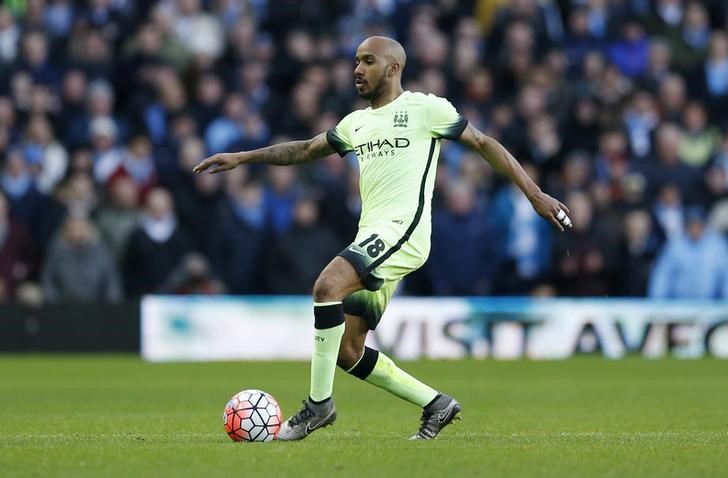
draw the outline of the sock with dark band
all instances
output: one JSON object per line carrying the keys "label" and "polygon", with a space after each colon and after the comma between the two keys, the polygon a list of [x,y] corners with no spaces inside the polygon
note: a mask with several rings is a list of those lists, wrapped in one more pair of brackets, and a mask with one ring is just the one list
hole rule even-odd
{"label": "sock with dark band", "polygon": [[365,346],[364,353],[357,363],[347,372],[357,377],[383,389],[413,404],[424,407],[433,401],[438,395],[437,391],[413,377],[395,365],[392,360],[383,353]]}
{"label": "sock with dark band", "polygon": [[314,303],[315,330],[314,335],[314,349],[311,361],[311,370],[310,399],[315,402],[321,402],[330,398],[332,394],[334,377],[341,339],[345,330],[343,307],[341,302],[334,302]]}

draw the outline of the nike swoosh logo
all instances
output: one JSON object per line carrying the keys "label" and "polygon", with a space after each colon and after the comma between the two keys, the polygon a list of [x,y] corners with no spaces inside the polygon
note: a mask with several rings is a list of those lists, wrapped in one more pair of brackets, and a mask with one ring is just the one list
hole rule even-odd
{"label": "nike swoosh logo", "polygon": [[365,254],[360,251],[353,246],[352,246],[348,248],[348,250],[357,254],[366,257]]}
{"label": "nike swoosh logo", "polygon": [[439,414],[438,415],[438,421],[439,423],[443,423],[448,420],[447,419],[448,417],[455,405],[454,401],[449,404],[450,405],[446,408],[447,409]]}
{"label": "nike swoosh logo", "polygon": [[403,222],[402,220],[392,220],[392,222],[400,225],[404,223]]}
{"label": "nike swoosh logo", "polygon": [[364,125],[360,126],[354,129],[354,132],[358,132],[361,128],[363,128]]}
{"label": "nike swoosh logo", "polygon": [[305,433],[307,435],[311,434],[310,433],[318,428],[323,424],[330,418],[331,414],[329,414],[319,422],[316,424],[312,426],[310,422],[306,424]]}

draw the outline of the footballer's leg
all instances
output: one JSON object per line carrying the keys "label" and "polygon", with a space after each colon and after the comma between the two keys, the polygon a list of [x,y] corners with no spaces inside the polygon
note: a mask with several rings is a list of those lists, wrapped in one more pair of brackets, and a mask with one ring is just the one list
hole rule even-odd
{"label": "footballer's leg", "polygon": [[332,395],[334,376],[341,340],[345,328],[342,301],[344,297],[363,287],[357,273],[349,262],[337,256],[327,266],[319,276],[313,288],[314,308],[314,349],[311,361],[311,378],[309,398],[305,400],[302,409],[282,424],[278,437],[279,440],[301,440],[313,431],[333,423],[336,418],[336,412]]}
{"label": "footballer's leg", "polygon": [[437,391],[409,374],[400,368],[385,354],[364,345],[367,333],[375,328],[396,286],[396,282],[384,283],[380,290],[375,292],[364,290],[355,292],[344,300],[344,309],[346,313],[346,328],[339,352],[339,365],[349,373],[365,381],[383,389],[411,403],[423,408],[420,429],[411,439],[434,439],[442,429],[453,421],[461,410],[460,404],[453,398]]}

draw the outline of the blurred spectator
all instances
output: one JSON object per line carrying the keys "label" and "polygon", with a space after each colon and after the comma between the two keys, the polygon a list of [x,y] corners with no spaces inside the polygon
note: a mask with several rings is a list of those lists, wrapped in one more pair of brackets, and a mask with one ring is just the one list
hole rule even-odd
{"label": "blurred spectator", "polygon": [[[550,265],[551,243],[551,226],[534,211],[529,201],[515,185],[506,185],[498,192],[490,208],[490,213],[495,243],[495,252],[499,262],[494,287],[494,293],[509,295],[527,294],[533,286],[542,280],[548,273]],[[537,170],[531,165],[525,165],[525,169],[534,180],[538,181]]]}
{"label": "blurred spectator", "polygon": [[104,243],[99,239],[96,229],[86,218],[72,215],[66,220],[58,237],[51,246],[42,271],[42,283],[45,300],[49,302],[79,301],[84,302],[118,302],[122,298],[120,278],[112,255]]}
{"label": "blurred spectator", "polygon": [[711,35],[707,56],[701,67],[693,71],[693,77],[690,82],[693,88],[693,93],[702,97],[711,108],[711,117],[715,120],[723,118],[728,111],[728,37],[724,31],[719,31]]}
{"label": "blurred spectator", "polygon": [[497,260],[494,253],[494,237],[483,213],[477,206],[475,192],[470,184],[463,182],[451,183],[447,192],[445,208],[435,212],[434,217],[432,237],[432,251],[428,266],[434,293],[441,295],[484,295],[492,291],[495,268]]}
{"label": "blurred spectator", "polygon": [[118,168],[122,160],[123,151],[116,146],[118,135],[118,130],[112,119],[108,117],[100,117],[93,120],[89,125],[90,129],[91,142],[93,162],[93,172],[95,180],[102,184],[106,183]]}
{"label": "blurred spectator", "polygon": [[683,229],[684,208],[683,205],[683,196],[679,188],[673,183],[665,183],[659,190],[652,207],[652,211],[663,238],[671,239],[682,235]]}
{"label": "blurred spectator", "polygon": [[695,1],[688,1],[685,6],[685,11],[680,28],[669,37],[670,45],[673,55],[673,63],[676,70],[682,72],[686,72],[691,70],[699,63],[706,53],[710,39],[711,32],[710,27],[710,21],[706,7],[701,2]]}
{"label": "blurred spectator", "polygon": [[686,165],[679,156],[681,143],[683,136],[683,131],[675,125],[669,124],[661,125],[656,134],[655,156],[643,162],[641,168],[649,182],[650,193],[654,195],[661,186],[668,183],[676,185],[684,197],[694,198],[699,179],[698,171]]}
{"label": "blurred spectator", "polygon": [[611,44],[607,49],[608,57],[620,70],[625,75],[630,78],[636,78],[642,74],[647,63],[649,43],[649,41],[642,26],[636,18],[632,18],[626,20],[621,26],[621,33],[619,39]]}
{"label": "blurred spectator", "polygon": [[21,54],[18,58],[16,67],[17,71],[26,72],[30,77],[34,83],[52,87],[56,86],[57,82],[59,81],[57,68],[50,61],[48,48],[48,40],[44,33],[38,30],[35,31],[31,30],[22,37],[20,41]]}
{"label": "blurred spectator", "polygon": [[[166,182],[170,187],[176,205],[179,219],[184,228],[192,233],[196,249],[209,255],[211,248],[209,233],[214,227],[217,211],[225,196],[221,186],[222,175],[192,175],[192,168],[205,157],[203,142],[197,138],[189,138],[182,141],[178,162],[178,170],[175,178],[167,178]],[[226,179],[230,181],[242,180],[247,173],[242,167],[227,174]]]}
{"label": "blurred spectator", "polygon": [[658,89],[658,93],[662,109],[662,116],[663,120],[673,123],[679,123],[682,119],[683,112],[687,99],[685,80],[680,76],[673,74],[667,74],[659,84]]}
{"label": "blurred spectator", "polygon": [[633,154],[641,158],[649,155],[652,149],[652,133],[659,123],[659,115],[654,97],[648,91],[637,91],[630,100],[623,117],[624,126],[627,132],[630,145]]}
{"label": "blurred spectator", "polygon": [[222,53],[223,45],[223,30],[216,17],[202,10],[200,0],[177,0],[173,2],[168,0],[163,3],[172,8],[170,22],[174,27],[174,32],[189,54],[201,61],[207,62],[215,59]]}
{"label": "blurred spectator", "polygon": [[17,149],[8,151],[0,179],[0,188],[4,193],[10,205],[11,216],[20,220],[29,227],[31,233],[37,237],[41,232],[44,218],[44,208],[48,203],[48,198],[39,191],[35,185],[28,165],[21,151]]}
{"label": "blurred spectator", "polygon": [[567,120],[560,135],[564,142],[564,151],[584,150],[591,153],[596,152],[598,139],[600,131],[599,120],[599,111],[597,103],[591,96],[584,95],[577,98],[572,107]]}
{"label": "blurred spectator", "polygon": [[19,38],[21,33],[20,29],[15,23],[11,12],[8,8],[0,6],[0,64],[8,65],[16,58]]}
{"label": "blurred spectator", "polygon": [[154,85],[156,89],[156,100],[145,105],[142,113],[144,124],[154,144],[159,145],[163,143],[173,135],[174,120],[186,114],[187,105],[187,95],[180,79],[171,75],[169,71],[158,74],[154,80]]}
{"label": "blurred spectator", "polygon": [[178,224],[171,196],[167,190],[160,188],[154,188],[147,196],[144,210],[139,225],[129,238],[123,261],[123,274],[126,293],[131,297],[156,291],[169,277],[184,255],[190,251],[192,246],[191,241],[186,232],[181,229]]}
{"label": "blurred spectator", "polygon": [[158,178],[155,164],[152,157],[152,153],[151,144],[149,138],[141,134],[131,137],[128,148],[120,152],[117,157],[118,163],[108,177],[107,184],[118,178],[125,177],[129,177],[135,184],[139,193],[140,204],[144,200],[149,191],[158,185]]}
{"label": "blurred spectator", "polygon": [[178,267],[173,270],[169,277],[161,287],[159,292],[166,294],[189,295],[208,295],[221,294],[225,292],[225,288],[223,284],[213,276],[208,260],[202,254],[196,253],[190,253],[183,257]]}
{"label": "blurred spectator", "polygon": [[565,46],[565,50],[569,64],[570,70],[574,72],[580,70],[585,59],[590,52],[603,49],[603,42],[590,32],[589,19],[589,13],[586,8],[581,7],[573,9],[569,17],[569,29]]}
{"label": "blurred spectator", "polygon": [[290,230],[283,234],[275,241],[267,252],[268,259],[266,264],[265,271],[269,291],[278,294],[309,294],[313,283],[321,271],[328,263],[341,249],[340,245],[336,237],[328,227],[319,223],[319,207],[311,197],[303,196],[298,198],[294,206],[293,225]]}
{"label": "blurred spectator", "polygon": [[221,111],[224,97],[225,89],[223,82],[218,76],[211,73],[204,73],[197,81],[195,88],[195,92],[193,108],[196,123],[201,130],[206,130],[211,121],[217,117]]}
{"label": "blurred spectator", "polygon": [[117,264],[123,264],[124,256],[129,238],[139,225],[140,214],[137,208],[139,201],[138,187],[130,177],[119,177],[109,183],[109,203],[101,207],[95,215],[95,223],[104,242],[109,245]]}
{"label": "blurred spectator", "polygon": [[216,224],[211,233],[211,256],[215,271],[224,281],[232,294],[261,293],[265,291],[262,279],[265,253],[268,247],[268,228],[263,201],[263,189],[258,183],[238,183],[231,188],[228,199],[221,210]]}
{"label": "blurred spectator", "polygon": [[706,228],[706,214],[702,206],[690,206],[685,212],[685,234],[668,241],[656,262],[649,281],[649,296],[655,298],[706,299],[728,299],[728,245],[725,238]]}
{"label": "blurred spectator", "polygon": [[282,233],[287,231],[291,228],[293,221],[293,212],[298,193],[297,180],[298,174],[296,168],[284,167],[277,167],[273,166],[268,168],[268,183],[264,190],[264,204],[266,212],[269,218],[272,229],[277,233]]}
{"label": "blurred spectator", "polygon": [[615,295],[622,296],[642,297],[646,295],[648,281],[659,243],[657,236],[652,229],[652,220],[649,212],[643,209],[636,209],[626,214],[622,228],[622,235],[618,247],[615,276]]}
{"label": "blurred spectator", "polygon": [[649,21],[650,29],[655,33],[661,36],[669,36],[678,31],[684,14],[683,4],[682,0],[655,0],[654,5],[654,11]]}
{"label": "blurred spectator", "polygon": [[573,229],[567,234],[557,235],[555,251],[556,251],[554,276],[556,288],[560,294],[570,296],[586,296],[602,294],[611,290],[612,277],[614,264],[614,245],[609,243],[606,237],[601,234],[593,213],[593,204],[589,195],[583,192],[573,192],[566,197],[564,202],[569,206],[573,223]]}
{"label": "blurred spectator", "polygon": [[35,244],[22,223],[10,219],[9,204],[4,194],[0,191],[0,303],[13,299],[18,285],[35,277],[38,257]]}
{"label": "blurred spectator", "polygon": [[335,155],[320,160],[313,175],[320,188],[320,192],[323,197],[320,206],[321,219],[332,228],[334,233],[338,236],[341,248],[350,243],[356,234],[358,219],[361,208],[361,200],[359,194],[358,172],[348,169],[345,160]]}
{"label": "blurred spectator", "polygon": [[43,22],[46,29],[50,35],[56,38],[62,38],[69,34],[72,27],[75,15],[74,6],[70,0],[57,0],[53,2],[48,2],[43,13]]}
{"label": "blurred spectator", "polygon": [[679,145],[678,154],[681,160],[690,166],[697,167],[704,167],[712,157],[718,142],[718,132],[716,128],[710,127],[707,120],[707,115],[704,106],[698,102],[689,102],[685,107],[683,114],[683,120],[684,132]]}
{"label": "blurred spectator", "polygon": [[247,107],[241,95],[233,94],[226,98],[224,104],[224,115],[211,121],[205,132],[205,138],[207,149],[211,155],[227,150],[232,145],[241,141],[244,134],[244,119],[247,113]]}
{"label": "blurred spectator", "polygon": [[[101,30],[91,29],[85,30],[77,30],[72,34],[68,50],[68,58],[69,62],[73,67],[82,71],[91,80],[95,80],[99,79],[110,80],[113,74],[112,51],[111,47]],[[108,0],[96,0],[97,2]]]}
{"label": "blurred spectator", "polygon": [[[663,40],[659,38],[650,39],[647,62],[645,69],[639,79],[640,86],[653,93],[657,91],[661,85],[671,74],[671,50],[669,45]],[[682,77],[675,75],[679,78],[683,78]]]}
{"label": "blurred spectator", "polygon": [[119,3],[112,0],[93,0],[86,3],[86,8],[82,10],[80,16],[84,23],[90,27],[99,31],[106,40],[113,41],[123,34],[125,19]]}
{"label": "blurred spectator", "polygon": [[60,180],[64,177],[68,164],[68,156],[66,151],[63,147],[54,137],[52,126],[46,117],[38,115],[31,117],[27,125],[24,150],[26,161],[30,164],[37,188],[45,194],[49,194]]}

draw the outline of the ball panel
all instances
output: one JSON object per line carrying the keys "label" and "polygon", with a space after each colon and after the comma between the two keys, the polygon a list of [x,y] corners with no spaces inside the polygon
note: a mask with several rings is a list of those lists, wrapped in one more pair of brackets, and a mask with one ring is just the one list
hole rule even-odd
{"label": "ball panel", "polygon": [[235,411],[235,415],[239,416],[241,419],[248,418],[255,412],[255,409],[251,408],[247,408],[243,409],[239,409]]}
{"label": "ball panel", "polygon": [[269,417],[276,417],[276,416],[280,417],[280,409],[277,404],[269,404],[266,408],[265,410]]}
{"label": "ball panel", "polygon": [[255,409],[252,414],[251,418],[256,426],[264,426],[267,424],[266,423],[261,416],[258,409]]}
{"label": "ball panel", "polygon": [[240,429],[237,429],[235,433],[236,439],[237,437],[236,441],[251,441],[250,435],[248,431]]}
{"label": "ball panel", "polygon": [[257,414],[259,414],[263,422],[263,424],[267,424],[270,418],[270,416],[266,408],[257,408],[256,410]]}
{"label": "ball panel", "polygon": [[240,427],[244,430],[248,430],[252,429],[255,425],[255,424],[251,418],[247,418],[243,419],[240,425]]}
{"label": "ball panel", "polygon": [[251,442],[252,441],[257,441],[258,437],[263,433],[265,432],[265,427],[261,426],[255,426],[250,429],[249,434]]}

